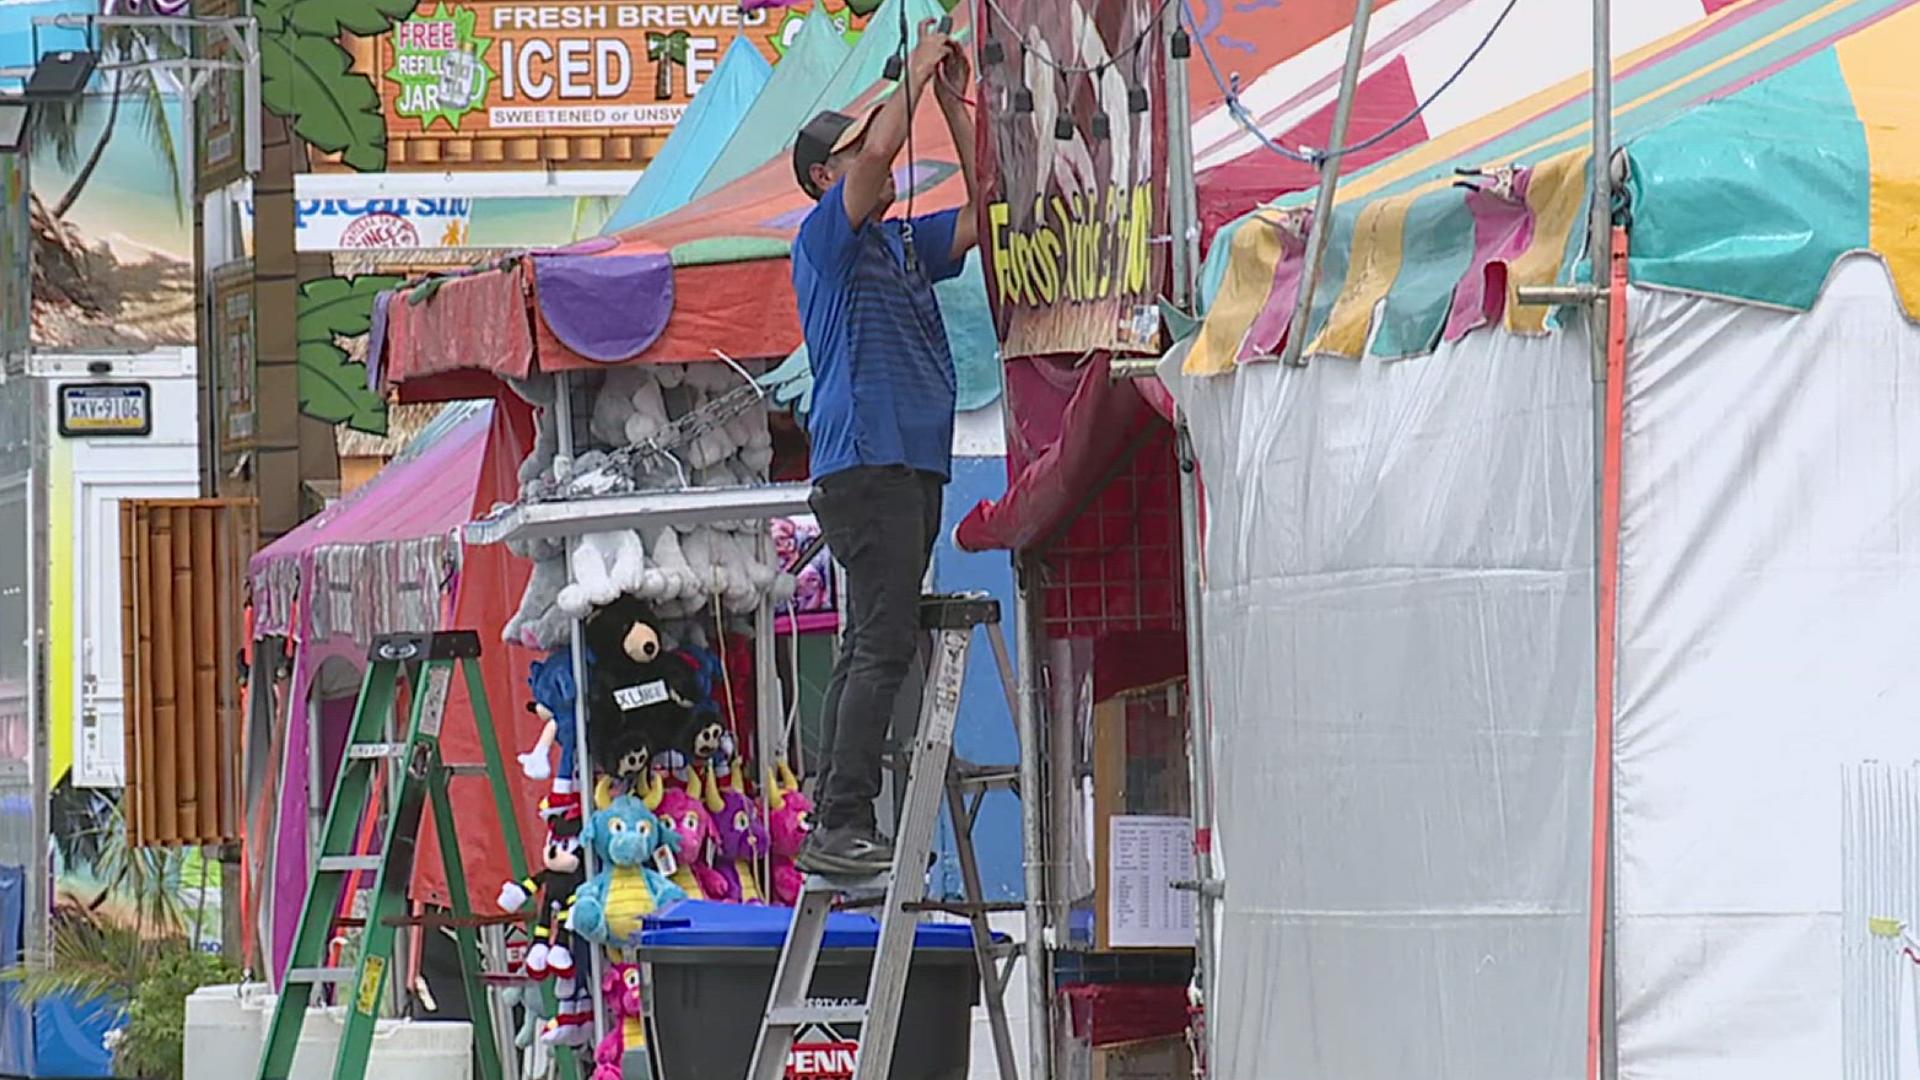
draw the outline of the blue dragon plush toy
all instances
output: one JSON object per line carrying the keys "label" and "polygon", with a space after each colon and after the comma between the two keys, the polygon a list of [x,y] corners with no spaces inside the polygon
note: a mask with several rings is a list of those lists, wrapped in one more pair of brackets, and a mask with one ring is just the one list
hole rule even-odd
{"label": "blue dragon plush toy", "polygon": [[569,929],[595,943],[617,948],[638,947],[645,918],[670,903],[687,898],[685,892],[667,878],[682,840],[672,827],[658,818],[645,801],[630,795],[621,795],[591,816],[585,837],[597,857],[597,872],[575,895],[569,917]]}

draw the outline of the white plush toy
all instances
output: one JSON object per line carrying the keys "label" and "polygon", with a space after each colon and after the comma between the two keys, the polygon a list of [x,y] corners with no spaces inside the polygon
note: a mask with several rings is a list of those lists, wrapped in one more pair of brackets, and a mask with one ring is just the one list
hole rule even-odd
{"label": "white plush toy", "polygon": [[560,591],[557,601],[560,608],[573,617],[584,618],[594,607],[610,603],[623,592],[639,592],[645,583],[645,552],[640,536],[631,530],[587,534],[578,541],[568,561],[573,582]]}
{"label": "white plush toy", "polygon": [[627,443],[626,429],[633,414],[633,394],[645,375],[643,369],[630,365],[611,368],[606,372],[600,388],[594,399],[590,431],[598,441],[616,447]]}
{"label": "white plush toy", "polygon": [[683,599],[688,605],[688,612],[699,610],[712,595],[725,592],[725,578],[716,576],[722,572],[717,566],[712,544],[713,530],[707,526],[698,526],[681,535],[681,548],[695,581],[695,590]]}
{"label": "white plush toy", "polygon": [[623,436],[627,445],[641,445],[663,432],[669,423],[668,411],[662,395],[662,380],[656,371],[638,368],[639,376],[629,398],[631,411],[626,421]]}
{"label": "white plush toy", "polygon": [[653,555],[653,568],[661,574],[662,580],[658,600],[667,601],[682,600],[699,592],[699,582],[683,551],[678,531],[669,526],[658,526],[646,535],[647,546]]}

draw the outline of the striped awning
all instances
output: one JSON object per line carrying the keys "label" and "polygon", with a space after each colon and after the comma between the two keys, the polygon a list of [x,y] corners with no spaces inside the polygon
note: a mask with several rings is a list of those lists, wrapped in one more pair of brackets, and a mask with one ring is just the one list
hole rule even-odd
{"label": "striped awning", "polygon": [[[1912,57],[1920,54],[1920,0],[1745,0],[1633,53],[1615,65],[1616,139],[1627,159],[1632,278],[1638,283],[1805,311],[1817,297],[1835,260],[1852,251],[1872,250],[1886,261],[1910,314],[1920,308],[1920,80],[1911,76]],[[1415,356],[1490,323],[1518,333],[1544,333],[1550,312],[1513,303],[1518,286],[1582,280],[1590,152],[1590,80],[1584,75],[1416,146],[1342,181],[1327,261],[1306,332],[1309,354]],[[1208,315],[1185,365],[1191,373],[1224,373],[1241,363],[1277,355],[1291,332],[1312,199],[1310,191],[1246,215],[1223,230],[1203,273]]]}

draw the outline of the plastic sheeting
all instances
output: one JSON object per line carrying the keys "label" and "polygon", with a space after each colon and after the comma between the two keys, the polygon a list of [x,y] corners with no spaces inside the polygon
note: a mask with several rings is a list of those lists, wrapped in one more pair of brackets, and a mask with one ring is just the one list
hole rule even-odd
{"label": "plastic sheeting", "polygon": [[1179,378],[1177,353],[1161,369],[1190,417],[1208,493],[1206,621],[1222,858],[1230,870],[1223,906],[1220,990],[1208,1013],[1219,1038],[1217,1076],[1298,1080],[1555,1080],[1582,1076],[1585,1062],[1593,690],[1590,398],[1586,341],[1579,333],[1536,339],[1482,333],[1418,362],[1322,361],[1301,369],[1248,364],[1232,380]]}
{"label": "plastic sheeting", "polygon": [[[1800,315],[1640,290],[1632,295],[1623,472],[1616,725],[1618,1020],[1621,1077],[1764,1080],[1843,1076],[1842,951],[1900,945],[1842,935],[1843,875],[1858,869],[1842,859],[1842,772],[1869,759],[1906,764],[1920,757],[1920,669],[1911,656],[1920,635],[1920,378],[1920,330],[1903,319],[1883,266],[1868,257],[1844,260],[1811,312]],[[1920,851],[1885,852],[1915,880]],[[1914,919],[1920,911],[1863,911],[1846,916]]]}

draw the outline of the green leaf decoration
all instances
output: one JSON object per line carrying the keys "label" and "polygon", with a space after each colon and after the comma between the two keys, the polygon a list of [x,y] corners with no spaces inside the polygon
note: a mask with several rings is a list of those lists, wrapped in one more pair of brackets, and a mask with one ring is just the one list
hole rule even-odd
{"label": "green leaf decoration", "polygon": [[363,275],[354,278],[332,277],[308,282],[301,287],[297,307],[297,337],[300,342],[316,341],[332,343],[336,337],[352,337],[368,333],[371,329],[374,300],[379,293],[405,284],[404,277],[390,275]]}
{"label": "green leaf decoration", "polygon": [[363,36],[371,36],[385,33],[396,23],[412,15],[420,0],[306,0],[293,6],[291,21],[294,29],[303,34],[334,38],[344,30]]}
{"label": "green leaf decoration", "polygon": [[302,341],[298,347],[298,389],[300,410],[304,415],[332,424],[345,424],[355,430],[374,435],[385,435],[387,431],[386,403],[367,388],[367,372],[364,365],[351,361],[344,350],[330,341]]}
{"label": "green leaf decoration", "polygon": [[275,36],[285,32],[288,24],[292,0],[254,0],[252,11],[258,23],[260,32],[264,36]]}
{"label": "green leaf decoration", "polygon": [[350,70],[351,57],[335,40],[300,34],[262,36],[262,103],[272,112],[292,121],[295,134],[325,153],[341,153],[347,166],[362,172],[384,171],[386,164],[386,127],[375,88],[369,79]]}

